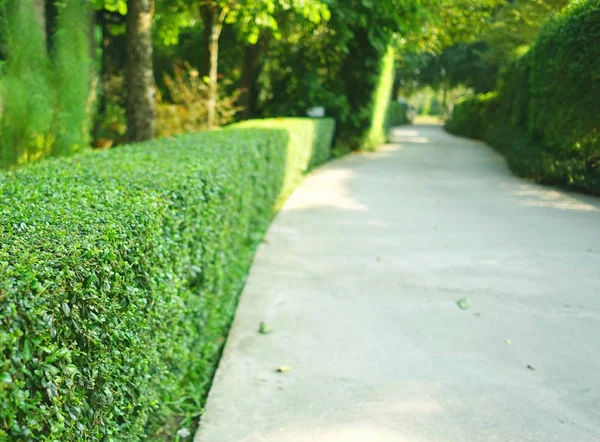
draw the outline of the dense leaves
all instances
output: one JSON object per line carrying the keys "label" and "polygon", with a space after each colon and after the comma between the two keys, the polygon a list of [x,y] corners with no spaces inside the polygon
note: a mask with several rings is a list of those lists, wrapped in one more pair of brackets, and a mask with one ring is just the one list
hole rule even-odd
{"label": "dense leaves", "polygon": [[177,432],[180,418],[193,417],[199,413],[254,250],[276,208],[308,169],[329,158],[333,124],[331,120],[297,120],[258,121],[249,126],[185,136],[170,140],[48,162],[0,177],[0,238],[0,328],[0,439],[47,440],[111,440],[134,441],[146,434],[152,438],[167,438]]}

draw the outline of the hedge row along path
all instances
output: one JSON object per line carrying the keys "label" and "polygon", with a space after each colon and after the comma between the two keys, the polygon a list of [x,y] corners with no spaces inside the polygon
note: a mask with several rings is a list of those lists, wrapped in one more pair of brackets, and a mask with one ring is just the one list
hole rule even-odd
{"label": "hedge row along path", "polygon": [[[600,435],[600,390],[598,338],[600,334],[600,200],[531,184],[510,175],[502,157],[481,143],[446,135],[440,127],[416,126],[393,131],[394,143],[370,154],[352,155],[334,162],[311,175],[293,195],[275,221],[257,255],[195,442],[288,442],[517,441],[593,441]],[[258,332],[261,321],[273,331],[267,335]],[[289,372],[277,373],[279,366],[289,366]]]}

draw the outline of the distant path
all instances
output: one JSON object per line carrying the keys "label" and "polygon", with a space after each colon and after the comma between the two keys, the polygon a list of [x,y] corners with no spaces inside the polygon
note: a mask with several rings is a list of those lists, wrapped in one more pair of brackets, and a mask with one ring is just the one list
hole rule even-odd
{"label": "distant path", "polygon": [[[446,135],[440,127],[416,126],[394,131],[395,144],[382,147],[377,153],[354,155],[335,161],[309,176],[278,215],[257,255],[207,407],[196,442],[263,442],[544,441],[600,441],[600,200],[527,183],[511,175],[500,156],[482,144]],[[274,330],[266,336],[256,332],[262,320]],[[471,309],[461,310],[455,301],[467,297]],[[286,375],[274,372],[282,364],[293,367]]]}

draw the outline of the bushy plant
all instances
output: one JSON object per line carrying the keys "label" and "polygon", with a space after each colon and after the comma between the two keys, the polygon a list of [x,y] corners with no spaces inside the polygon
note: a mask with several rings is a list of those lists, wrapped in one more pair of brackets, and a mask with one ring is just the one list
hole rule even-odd
{"label": "bushy plant", "polygon": [[89,147],[90,121],[92,106],[90,92],[91,68],[90,50],[87,33],[88,18],[85,3],[77,0],[70,0],[58,5],[59,9],[57,20],[57,31],[54,37],[53,70],[53,81],[55,89],[56,101],[54,112],[54,140],[51,151],[53,155],[69,155]]}
{"label": "bushy plant", "polygon": [[189,426],[201,410],[252,256],[277,206],[309,168],[329,157],[333,126],[332,120],[305,120],[254,122],[250,128],[239,127],[52,160],[4,174],[0,181],[0,329],[0,440],[73,441],[134,441],[144,439],[172,440],[180,425]]}
{"label": "bushy plant", "polygon": [[388,129],[397,126],[405,125],[411,123],[410,117],[413,112],[410,111],[409,107],[407,102],[401,102],[393,99],[390,103],[388,111],[386,126]]}
{"label": "bushy plant", "polygon": [[[180,133],[197,131],[206,129],[208,110],[208,83],[198,74],[200,73],[185,62],[183,65],[175,67],[173,75],[164,74],[164,82],[167,92],[167,97],[160,97],[157,106],[158,119],[157,124],[157,131],[159,136],[169,136]],[[216,126],[222,126],[233,122],[240,107],[236,105],[240,92],[226,93],[231,82],[221,81],[219,85],[220,92],[218,96],[215,122]]]}
{"label": "bushy plant", "polygon": [[370,124],[363,147],[367,149],[373,149],[382,143],[386,141],[389,124],[389,111],[394,83],[395,73],[394,65],[395,61],[395,53],[391,45],[389,46],[385,54],[382,58],[377,81],[374,90],[371,107],[371,119]]}
{"label": "bushy plant", "polygon": [[90,72],[88,44],[85,29],[87,18],[84,4],[77,0],[61,2],[58,9],[57,26],[52,57],[47,54],[44,33],[34,13],[31,0],[7,2],[5,39],[8,58],[2,73],[0,95],[2,111],[0,122],[0,167],[9,167],[33,161],[43,156],[72,154],[88,145],[89,117],[91,109],[88,105]]}
{"label": "bushy plant", "polygon": [[598,118],[600,114],[600,83],[597,76],[600,71],[600,45],[596,43],[600,40],[600,0],[576,1],[561,14],[548,22],[542,29],[532,50],[531,57],[530,93],[527,129],[532,141],[543,146],[552,156],[556,167],[564,170],[563,184],[600,192],[600,187],[596,187],[600,179],[600,126]]}
{"label": "bushy plant", "polygon": [[455,134],[477,139],[484,139],[488,129],[495,123],[498,112],[498,94],[495,92],[484,94],[478,94],[464,99],[456,103],[454,106],[451,117],[446,123],[446,129],[450,132]]}
{"label": "bushy plant", "polygon": [[42,31],[32,9],[31,0],[25,0],[21,2],[11,2],[4,6],[6,19],[3,37],[9,59],[3,66],[0,93],[1,114],[0,119],[0,168],[31,161],[47,153],[50,147],[51,140],[48,135],[52,126],[52,107],[54,103],[53,89],[50,79],[50,65],[45,46]]}

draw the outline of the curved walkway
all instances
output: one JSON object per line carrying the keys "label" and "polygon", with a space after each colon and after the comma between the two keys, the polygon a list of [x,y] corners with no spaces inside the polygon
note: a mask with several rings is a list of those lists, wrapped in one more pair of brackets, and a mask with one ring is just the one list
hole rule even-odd
{"label": "curved walkway", "polygon": [[[377,153],[354,155],[333,162],[309,176],[278,215],[256,257],[195,442],[310,442],[497,441],[600,441],[600,200],[531,184],[510,175],[503,159],[483,144],[446,135],[440,127],[414,126],[394,131],[394,143],[381,148]],[[262,320],[274,331],[269,334],[257,333]],[[463,310],[456,303],[464,297],[470,306]],[[292,367],[288,373],[275,372],[282,364]]]}

